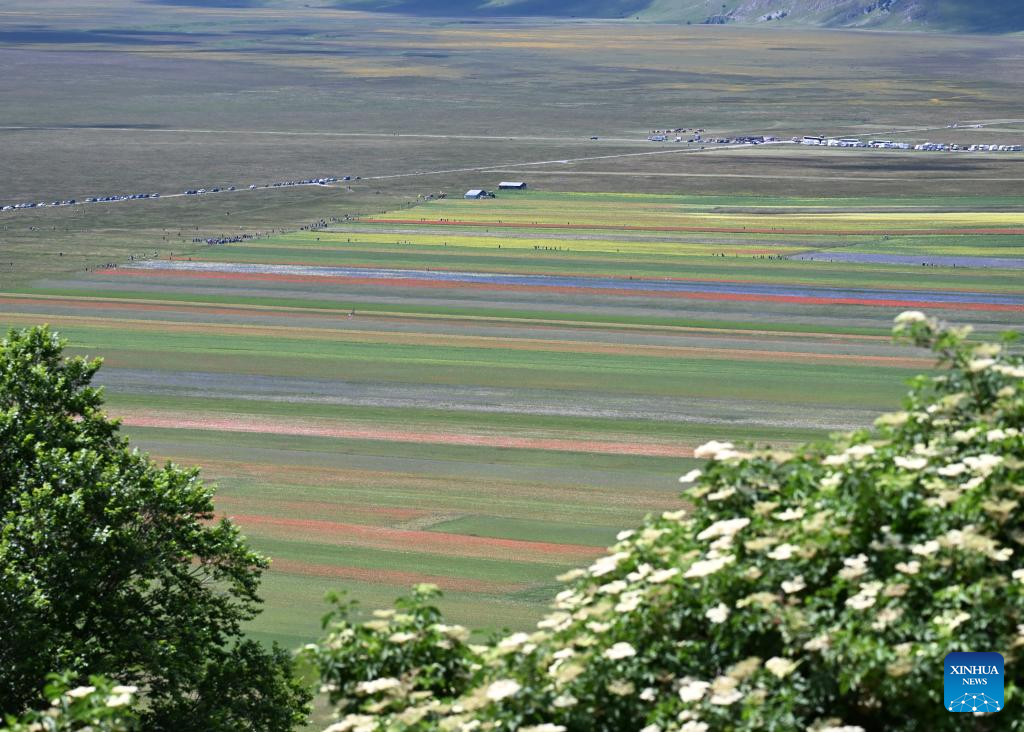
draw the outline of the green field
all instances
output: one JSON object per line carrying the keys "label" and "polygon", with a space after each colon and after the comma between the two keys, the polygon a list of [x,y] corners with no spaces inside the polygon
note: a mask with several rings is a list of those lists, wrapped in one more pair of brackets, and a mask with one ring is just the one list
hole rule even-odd
{"label": "green field", "polygon": [[542,611],[559,573],[596,555],[622,529],[649,512],[680,506],[675,478],[695,464],[689,451],[710,438],[785,445],[864,425],[897,401],[907,378],[932,364],[888,340],[891,316],[917,304],[949,319],[975,321],[984,333],[1019,325],[1023,311],[1020,270],[803,262],[784,258],[797,253],[886,245],[902,252],[1018,255],[1013,234],[978,233],[1024,225],[1013,201],[995,198],[949,202],[926,198],[902,200],[897,213],[886,200],[769,199],[531,192],[482,202],[447,199],[318,228],[195,250],[187,256],[40,280],[0,298],[0,317],[8,326],[50,321],[69,339],[72,353],[104,356],[108,403],[136,444],[157,458],[198,465],[219,485],[218,508],[238,521],[257,547],[276,560],[265,581],[266,611],[250,629],[255,636],[297,645],[315,633],[325,591],[341,588],[368,605],[381,604],[416,581],[435,581],[447,591],[445,606],[453,618],[478,628],[525,627]]}

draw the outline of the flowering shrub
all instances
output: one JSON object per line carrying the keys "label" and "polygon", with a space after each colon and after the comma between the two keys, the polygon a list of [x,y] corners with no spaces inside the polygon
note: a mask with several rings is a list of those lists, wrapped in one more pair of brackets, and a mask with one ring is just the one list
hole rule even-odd
{"label": "flowering shrub", "polygon": [[806,730],[828,732],[867,730],[1024,729],[1024,714],[952,715],[942,707],[943,659],[951,651],[999,651],[1006,657],[1006,707],[1021,705],[1024,673],[1015,661],[1024,643],[1024,537],[1019,518],[1024,485],[1024,363],[999,344],[969,345],[966,331],[946,327],[920,313],[905,313],[896,320],[896,336],[935,351],[943,373],[915,379],[903,412],[882,416],[875,427],[791,451],[742,449],[729,443],[710,442],[698,451],[708,465],[683,477],[694,508],[650,518],[638,530],[622,532],[607,554],[588,567],[562,576],[567,585],[533,634],[519,633],[479,648],[451,639],[422,594],[412,610],[358,624],[346,619],[306,653],[347,664],[320,663],[343,716],[330,732],[385,730],[642,730],[646,732],[729,730]]}
{"label": "flowering shrub", "polygon": [[45,696],[51,700],[49,708],[44,711],[31,711],[20,717],[7,716],[5,725],[0,726],[0,732],[70,732],[74,730],[88,730],[92,732],[126,732],[137,729],[136,716],[132,708],[136,701],[137,687],[118,685],[104,677],[90,676],[88,685],[70,688],[69,681],[72,676],[51,674],[45,689]]}
{"label": "flowering shrub", "polygon": [[[323,619],[328,635],[321,643],[307,645],[303,652],[316,666],[323,682],[321,689],[342,712],[355,715],[361,712],[382,713],[388,710],[403,711],[402,721],[411,725],[427,714],[404,709],[410,699],[421,700],[458,697],[467,690],[482,668],[473,648],[467,645],[471,633],[465,627],[442,624],[440,611],[428,602],[441,593],[435,585],[421,584],[414,588],[412,597],[397,600],[396,609],[376,610],[372,620],[360,623],[350,619],[356,603],[334,596],[335,609]],[[364,723],[372,722],[372,717],[365,717]]]}

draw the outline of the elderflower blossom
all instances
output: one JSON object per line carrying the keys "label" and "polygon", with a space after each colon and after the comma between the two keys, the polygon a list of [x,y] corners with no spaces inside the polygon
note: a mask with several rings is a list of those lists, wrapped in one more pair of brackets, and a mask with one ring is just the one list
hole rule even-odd
{"label": "elderflower blossom", "polygon": [[971,615],[965,612],[961,612],[955,615],[944,614],[933,619],[933,623],[944,628],[950,633],[965,622],[971,619]]}
{"label": "elderflower blossom", "polygon": [[785,510],[785,511],[774,514],[774,518],[780,521],[791,521],[803,518],[805,514],[805,510],[798,507]]}
{"label": "elderflower blossom", "polygon": [[529,641],[530,637],[529,635],[523,632],[518,632],[501,640],[496,647],[500,650],[514,650],[525,644]]}
{"label": "elderflower blossom", "polygon": [[1012,366],[1004,364],[998,364],[992,367],[992,370],[1005,376],[1013,378],[1024,378],[1024,366]]}
{"label": "elderflower blossom", "polygon": [[871,595],[867,595],[860,593],[851,597],[846,600],[846,605],[856,610],[863,610],[872,607],[876,602],[876,597]]}
{"label": "elderflower blossom", "polygon": [[911,471],[917,471],[921,470],[927,466],[928,460],[922,457],[906,457],[898,456],[894,458],[894,464],[900,468]]}
{"label": "elderflower blossom", "polygon": [[855,557],[846,558],[843,560],[844,568],[838,572],[840,578],[847,580],[855,579],[867,573],[868,556],[861,554]]}
{"label": "elderflower blossom", "polygon": [[803,644],[803,649],[814,652],[819,652],[828,649],[831,644],[831,637],[826,633],[815,637]]}
{"label": "elderflower blossom", "polygon": [[727,706],[731,705],[742,698],[743,694],[736,689],[738,682],[733,678],[726,676],[719,676],[712,682],[711,687],[712,694],[709,700],[710,704],[722,706]]}
{"label": "elderflower blossom", "polygon": [[781,587],[786,594],[793,594],[806,588],[806,583],[802,575],[798,575],[791,580],[781,582]]}
{"label": "elderflower blossom", "polygon": [[652,573],[647,577],[647,581],[652,584],[661,584],[670,580],[679,574],[680,570],[676,567],[666,569],[658,570]]}
{"label": "elderflower blossom", "polygon": [[645,562],[639,565],[635,570],[626,575],[626,579],[630,582],[637,582],[643,579],[653,572],[653,568],[649,563]]}
{"label": "elderflower blossom", "polygon": [[733,536],[751,523],[749,518],[745,517],[718,521],[706,528],[697,535],[697,540],[705,540],[712,539],[723,536]]}
{"label": "elderflower blossom", "polygon": [[628,558],[630,554],[623,552],[619,552],[602,557],[593,563],[589,569],[590,574],[595,577],[599,577],[614,571],[622,561]]}
{"label": "elderflower blossom", "polygon": [[732,450],[735,446],[730,442],[720,442],[713,440],[698,447],[694,450],[694,457],[702,459],[716,459],[716,455],[723,451]]}
{"label": "elderflower blossom", "polygon": [[799,549],[796,545],[786,543],[778,546],[766,555],[770,558],[777,561],[784,561],[792,558]]}
{"label": "elderflower blossom", "polygon": [[390,677],[384,677],[373,680],[361,682],[356,686],[356,692],[360,694],[371,695],[383,691],[389,691],[400,687],[401,683],[398,679]]}
{"label": "elderflower blossom", "polygon": [[537,622],[537,628],[543,630],[551,630],[558,632],[564,630],[570,626],[572,622],[572,617],[569,613],[563,612],[555,612]]}
{"label": "elderflower blossom", "polygon": [[880,427],[885,426],[899,427],[907,423],[910,416],[907,412],[904,411],[900,412],[883,414],[875,420],[875,425]]}
{"label": "elderflower blossom", "polygon": [[900,326],[920,322],[926,322],[927,318],[923,312],[917,311],[905,311],[897,316],[894,320],[895,324]]}
{"label": "elderflower blossom", "polygon": [[439,623],[432,626],[432,629],[447,637],[464,643],[469,640],[471,633],[466,627],[459,625],[450,625]]}
{"label": "elderflower blossom", "polygon": [[779,657],[774,657],[765,662],[765,668],[779,679],[784,678],[792,673],[797,667],[799,663],[787,658]]}
{"label": "elderflower blossom", "polygon": [[987,477],[1003,462],[1003,458],[999,456],[988,454],[981,454],[983,455],[964,457],[963,462],[971,471],[977,475]]}
{"label": "elderflower blossom", "polygon": [[360,714],[349,714],[340,721],[331,725],[324,730],[324,732],[371,732],[376,729],[378,720],[375,716]]}
{"label": "elderflower blossom", "polygon": [[1014,552],[1012,548],[1006,547],[1001,549],[993,551],[989,553],[990,558],[998,562],[1005,562],[1012,556]]}
{"label": "elderflower blossom", "polygon": [[884,584],[880,582],[870,582],[861,584],[859,593],[847,599],[845,604],[850,607],[856,610],[862,610],[872,607],[877,602],[877,596]]}
{"label": "elderflower blossom", "polygon": [[625,642],[618,642],[603,652],[604,657],[613,660],[620,660],[626,658],[635,656],[637,653],[636,649],[629,643]]}
{"label": "elderflower blossom", "polygon": [[888,626],[903,616],[903,609],[896,607],[887,607],[878,612],[875,620],[872,624],[872,628],[879,631],[883,630]]}
{"label": "elderflower blossom", "polygon": [[935,540],[930,540],[922,544],[915,545],[911,547],[911,552],[916,555],[921,556],[929,556],[936,553],[940,550],[940,544]]}
{"label": "elderflower blossom", "polygon": [[693,563],[685,573],[683,578],[701,578],[716,573],[730,563],[734,561],[734,557],[730,555],[722,557],[698,561]]}
{"label": "elderflower blossom", "polygon": [[625,680],[617,679],[607,684],[605,688],[610,693],[614,695],[623,697],[632,695],[635,691],[635,687],[633,683]]}
{"label": "elderflower blossom", "polygon": [[619,602],[615,605],[614,610],[618,613],[628,613],[632,612],[642,604],[643,597],[643,593],[639,591],[631,591],[621,595]]}
{"label": "elderflower blossom", "polygon": [[682,684],[678,692],[680,699],[684,702],[695,702],[703,699],[707,690],[711,685],[709,682],[687,678],[682,680]]}
{"label": "elderflower blossom", "polygon": [[826,491],[834,491],[842,482],[844,476],[840,473],[831,473],[823,478],[820,483],[821,488]]}
{"label": "elderflower blossom", "polygon": [[710,609],[705,613],[705,617],[713,624],[720,624],[725,622],[730,613],[729,607],[723,603],[720,604]]}
{"label": "elderflower blossom", "polygon": [[859,445],[854,445],[848,448],[844,453],[854,460],[860,460],[875,454],[876,451],[873,445],[866,444]]}
{"label": "elderflower blossom", "polygon": [[730,497],[736,493],[735,488],[727,487],[708,495],[707,500],[711,502],[724,500]]}
{"label": "elderflower blossom", "polygon": [[953,441],[958,444],[962,444],[970,442],[973,438],[979,434],[980,430],[976,427],[971,427],[973,428],[962,430],[957,430],[953,432],[952,437]]}
{"label": "elderflower blossom", "polygon": [[516,695],[522,688],[520,684],[514,680],[510,679],[500,679],[490,684],[486,691],[486,697],[492,701],[499,701]]}
{"label": "elderflower blossom", "polygon": [[702,471],[698,469],[694,469],[685,474],[678,479],[680,483],[686,484],[694,482],[702,475]]}
{"label": "elderflower blossom", "polygon": [[580,568],[575,568],[557,576],[556,577],[557,580],[564,583],[571,582],[586,576],[587,570]]}

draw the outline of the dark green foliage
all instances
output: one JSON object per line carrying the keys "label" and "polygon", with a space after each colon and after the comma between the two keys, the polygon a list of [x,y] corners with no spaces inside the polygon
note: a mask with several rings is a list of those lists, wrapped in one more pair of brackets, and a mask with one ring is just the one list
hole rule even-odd
{"label": "dark green foliage", "polygon": [[196,471],[169,465],[158,467],[130,447],[115,423],[103,416],[101,391],[89,385],[101,363],[62,358],[62,341],[46,328],[11,333],[0,349],[0,708],[13,714],[35,703],[46,673],[65,668],[74,674],[99,673],[139,687],[146,698],[145,720],[147,729],[288,729],[303,718],[307,695],[293,677],[291,663],[279,649],[270,652],[242,640],[241,624],[258,614],[258,580],[268,561],[250,549],[236,527],[226,520],[213,521],[212,490],[201,482]]}

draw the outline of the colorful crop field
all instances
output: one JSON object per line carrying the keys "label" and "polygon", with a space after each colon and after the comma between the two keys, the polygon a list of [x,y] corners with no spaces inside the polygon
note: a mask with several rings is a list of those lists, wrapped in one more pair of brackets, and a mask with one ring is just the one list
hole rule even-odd
{"label": "colorful crop field", "polygon": [[526,627],[540,614],[560,572],[585,562],[646,513],[681,507],[676,477],[695,465],[693,447],[713,438],[782,446],[865,425],[899,400],[903,380],[932,366],[921,354],[890,342],[888,325],[902,309],[921,309],[990,333],[1024,324],[1024,215],[1010,199],[862,199],[766,198],[528,192],[478,202],[450,198],[309,230],[280,234],[48,280],[0,294],[0,323],[8,327],[50,322],[68,338],[73,353],[103,355],[108,404],[134,442],[158,459],[199,466],[219,487],[217,503],[275,562],[264,583],[265,612],[251,629],[254,636],[295,645],[315,635],[325,592],[342,588],[368,606],[385,603],[416,581],[441,585],[452,618],[477,628]]}

